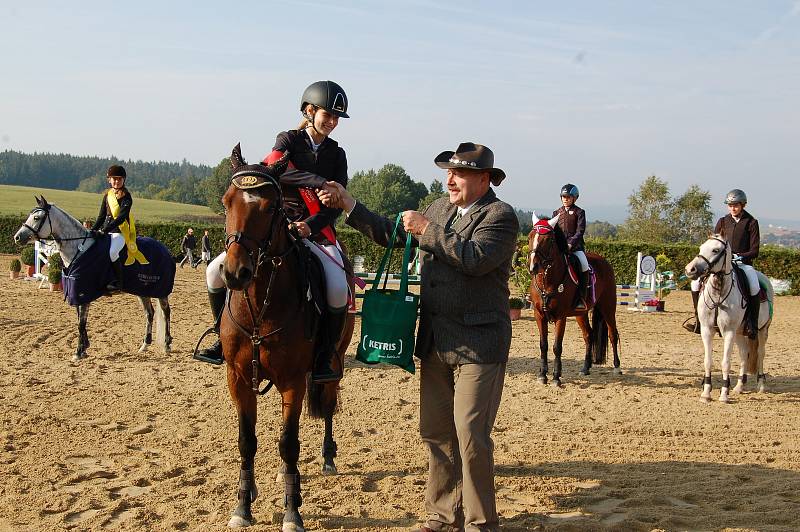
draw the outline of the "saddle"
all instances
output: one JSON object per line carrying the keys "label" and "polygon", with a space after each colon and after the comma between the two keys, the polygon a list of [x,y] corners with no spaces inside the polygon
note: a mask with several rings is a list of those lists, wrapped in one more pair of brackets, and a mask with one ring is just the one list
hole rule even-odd
{"label": "saddle", "polygon": [[[580,287],[580,278],[578,273],[581,267],[579,259],[571,253],[567,253],[567,267],[569,277],[576,287]],[[587,307],[593,307],[596,299],[595,292],[595,287],[596,279],[594,270],[590,264],[589,273],[589,282],[590,288],[587,292],[587,301],[585,301]],[[574,305],[577,305],[580,294],[577,294]]]}
{"label": "saddle", "polygon": [[[306,246],[301,244],[297,246],[301,271],[300,296],[303,303],[304,329],[305,339],[317,338],[321,319],[327,307],[326,286],[324,267],[319,257],[310,251]],[[355,276],[352,265],[347,257],[342,255],[344,269],[351,292],[352,305],[356,300],[352,295],[353,280]]]}

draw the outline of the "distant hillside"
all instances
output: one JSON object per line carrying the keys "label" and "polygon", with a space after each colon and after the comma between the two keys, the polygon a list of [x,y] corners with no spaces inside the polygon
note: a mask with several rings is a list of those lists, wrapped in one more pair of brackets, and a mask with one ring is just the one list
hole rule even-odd
{"label": "distant hillside", "polygon": [[48,153],[38,153],[28,154],[11,150],[0,152],[0,184],[28,186],[38,186],[51,189],[96,191],[105,186],[104,178],[107,168],[114,163],[125,166],[129,179],[129,187],[133,190],[145,190],[150,184],[159,189],[167,187],[174,179],[199,181],[211,175],[213,168],[203,165],[194,165],[184,160],[180,162],[164,162],[124,161],[112,156],[108,158]]}
{"label": "distant hillside", "polygon": [[[98,214],[101,196],[97,193],[57,190],[44,188],[0,185],[0,215],[19,215],[24,222],[24,216],[36,205],[34,195],[44,195],[48,202],[53,203],[77,218],[94,220]],[[207,224],[212,226],[224,224],[224,218],[205,206],[185,204],[149,199],[138,198],[134,193],[134,216],[137,221],[146,222],[165,222],[176,221]]]}

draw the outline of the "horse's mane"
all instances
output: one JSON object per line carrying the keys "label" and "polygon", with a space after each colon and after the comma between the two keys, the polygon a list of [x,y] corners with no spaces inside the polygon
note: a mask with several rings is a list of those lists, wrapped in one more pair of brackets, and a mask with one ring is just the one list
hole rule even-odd
{"label": "horse's mane", "polygon": [[560,226],[556,224],[554,228],[554,234],[557,246],[560,252],[564,254],[568,253],[568,246],[567,242],[566,237]]}

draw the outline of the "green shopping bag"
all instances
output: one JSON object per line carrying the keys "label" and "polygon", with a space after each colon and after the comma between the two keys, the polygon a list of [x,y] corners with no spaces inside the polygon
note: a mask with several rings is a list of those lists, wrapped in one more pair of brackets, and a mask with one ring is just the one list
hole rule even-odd
{"label": "green shopping bag", "polygon": [[385,269],[389,264],[402,214],[398,214],[391,239],[382,259],[371,288],[364,293],[361,316],[361,335],[355,359],[368,364],[385,363],[396,365],[411,373],[415,372],[413,357],[415,341],[415,333],[419,296],[408,291],[408,269],[411,247],[411,233],[407,235],[403,258],[400,288],[396,290],[386,288],[387,276],[381,289],[379,285]]}

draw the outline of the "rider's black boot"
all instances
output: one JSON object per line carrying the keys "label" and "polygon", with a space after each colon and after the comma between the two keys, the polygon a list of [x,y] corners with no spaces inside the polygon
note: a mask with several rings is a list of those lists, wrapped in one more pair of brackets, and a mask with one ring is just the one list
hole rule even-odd
{"label": "rider's black boot", "polygon": [[340,380],[342,375],[331,368],[331,362],[334,356],[338,356],[337,349],[348,314],[346,307],[337,312],[333,312],[329,309],[324,325],[325,329],[325,336],[323,339],[323,343],[315,358],[314,366],[312,370],[312,381],[315,383],[322,383]]}
{"label": "rider's black boot", "polygon": [[114,291],[118,291],[122,290],[123,286],[123,267],[122,260],[119,258],[111,263],[112,269],[114,273],[115,278],[111,280],[105,289],[110,292]]}
{"label": "rider's black boot", "polygon": [[691,291],[692,300],[693,304],[694,318],[694,324],[692,324],[688,321],[683,324],[684,327],[687,331],[699,334],[700,330],[699,321],[697,313],[697,308],[699,301],[700,291]]}
{"label": "rider's black boot", "polygon": [[575,306],[576,310],[584,310],[588,308],[588,294],[590,287],[589,271],[584,272],[579,272],[579,285],[577,291],[577,300]]}
{"label": "rider's black boot", "polygon": [[759,329],[758,325],[759,317],[759,312],[761,304],[760,298],[760,294],[758,294],[749,296],[748,301],[748,329],[747,334],[748,338],[753,339],[757,338]]}
{"label": "rider's black boot", "polygon": [[[210,307],[215,320],[214,325],[215,332],[219,335],[221,318],[225,304],[227,291],[223,288],[216,291],[209,290],[208,292]],[[213,345],[208,348],[198,351],[194,356],[195,359],[217,365],[221,365],[224,361],[221,343],[218,338]]]}

